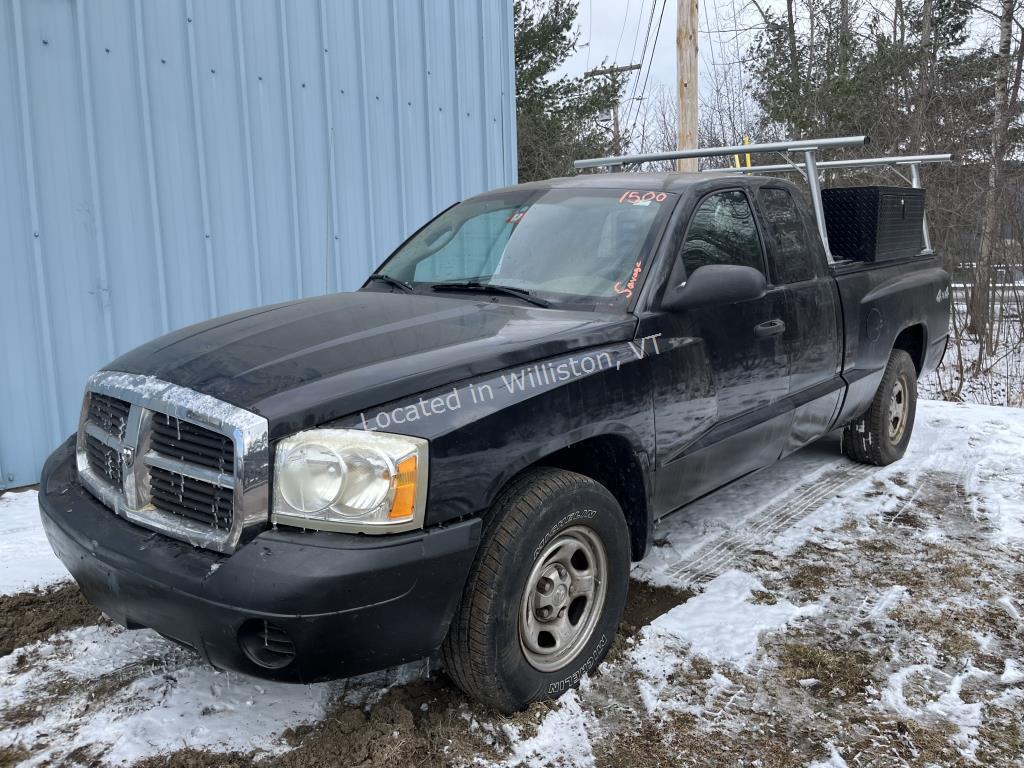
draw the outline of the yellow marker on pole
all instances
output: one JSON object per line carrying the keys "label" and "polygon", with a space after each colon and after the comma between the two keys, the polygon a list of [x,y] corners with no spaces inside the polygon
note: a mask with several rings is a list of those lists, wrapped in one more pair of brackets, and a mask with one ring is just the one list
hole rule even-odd
{"label": "yellow marker on pole", "polygon": [[[750,153],[746,153],[745,157],[746,159],[746,167],[748,168],[752,167],[751,162],[751,158]],[[743,144],[748,145],[751,143],[749,137],[750,136],[743,136]],[[737,167],[739,166],[738,157],[737,159]]]}

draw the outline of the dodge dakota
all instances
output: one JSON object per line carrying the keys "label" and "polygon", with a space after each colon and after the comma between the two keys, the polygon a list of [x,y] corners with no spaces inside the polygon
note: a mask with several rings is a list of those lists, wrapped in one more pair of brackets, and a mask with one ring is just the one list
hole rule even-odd
{"label": "dodge dakota", "polygon": [[[917,378],[939,364],[949,331],[949,277],[928,248],[845,257],[827,252],[802,189],[778,178],[707,173],[601,173],[507,187],[454,204],[408,238],[357,291],[293,301],[216,318],[166,335],[123,355],[92,376],[85,388],[79,430],[52,454],[43,469],[39,499],[48,540],[90,601],[127,628],[151,628],[220,668],[296,683],[349,676],[427,657],[469,695],[505,712],[566,692],[603,661],[626,606],[629,564],[646,556],[660,518],[839,429],[848,459],[882,466],[902,457],[914,428]],[[899,198],[896,219],[907,216],[907,200]]]}

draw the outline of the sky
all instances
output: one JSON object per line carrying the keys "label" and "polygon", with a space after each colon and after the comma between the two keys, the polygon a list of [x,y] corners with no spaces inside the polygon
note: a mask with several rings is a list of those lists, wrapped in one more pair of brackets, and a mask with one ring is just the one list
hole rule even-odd
{"label": "sky", "polygon": [[[580,35],[580,48],[564,65],[561,72],[576,76],[600,65],[606,58],[608,65],[622,65],[640,62],[653,4],[655,8],[648,46],[641,71],[633,76],[626,90],[627,99],[634,94],[634,84],[638,96],[646,78],[648,92],[653,92],[658,86],[674,88],[676,69],[675,44],[676,16],[676,0],[579,0],[579,13],[577,23]],[[634,82],[639,73],[639,83]]]}
{"label": "sky", "polygon": [[[622,65],[642,62],[643,68],[632,76],[626,90],[622,109],[627,126],[636,109],[636,96],[655,94],[659,88],[667,89],[670,97],[675,95],[677,0],[579,0],[577,27],[579,34],[579,49],[558,72],[575,76],[602,65]],[[700,98],[705,99],[714,92],[712,73],[716,65],[720,67],[730,58],[738,55],[734,37],[728,31],[736,14],[742,15],[747,0],[700,0],[698,42],[700,53]],[[774,0],[761,0],[761,5],[771,7]],[[644,51],[645,39],[649,41]],[[740,45],[746,47],[745,39]]]}

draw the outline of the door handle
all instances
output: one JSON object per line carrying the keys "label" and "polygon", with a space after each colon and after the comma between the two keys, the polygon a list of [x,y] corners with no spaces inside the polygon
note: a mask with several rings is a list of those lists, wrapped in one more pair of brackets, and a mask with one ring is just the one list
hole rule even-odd
{"label": "door handle", "polygon": [[784,321],[780,319],[772,319],[759,324],[754,329],[755,338],[762,339],[783,334],[786,329],[786,325]]}

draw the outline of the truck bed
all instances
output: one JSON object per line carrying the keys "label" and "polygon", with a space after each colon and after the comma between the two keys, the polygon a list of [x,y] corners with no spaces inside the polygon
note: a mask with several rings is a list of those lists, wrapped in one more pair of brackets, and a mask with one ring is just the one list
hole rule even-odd
{"label": "truck bed", "polygon": [[849,387],[836,423],[844,423],[867,409],[877,388],[890,353],[898,336],[905,334],[910,337],[919,374],[937,367],[944,351],[949,328],[949,277],[933,253],[908,258],[879,262],[842,261],[830,265],[841,305],[843,322],[841,372]]}

